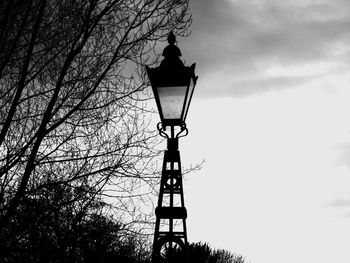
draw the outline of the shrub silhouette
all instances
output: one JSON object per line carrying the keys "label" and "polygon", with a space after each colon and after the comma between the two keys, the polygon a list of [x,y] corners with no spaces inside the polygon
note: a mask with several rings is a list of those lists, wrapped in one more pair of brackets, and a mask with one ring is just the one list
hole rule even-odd
{"label": "shrub silhouette", "polygon": [[[78,200],[69,187],[61,186],[50,187],[49,196],[33,197],[23,199],[16,215],[4,231],[0,235],[0,263],[7,263],[110,263],[114,262],[129,263],[149,263],[149,247],[145,244],[145,237],[126,228],[124,224],[103,213],[106,205],[96,197],[83,203],[82,196]],[[56,198],[57,192],[61,193],[57,202]]]}
{"label": "shrub silhouette", "polygon": [[189,258],[191,263],[244,263],[245,261],[242,256],[239,256],[232,253],[226,250],[220,249],[212,249],[207,243],[203,243],[199,242],[198,243],[194,243],[190,244],[188,248]]}

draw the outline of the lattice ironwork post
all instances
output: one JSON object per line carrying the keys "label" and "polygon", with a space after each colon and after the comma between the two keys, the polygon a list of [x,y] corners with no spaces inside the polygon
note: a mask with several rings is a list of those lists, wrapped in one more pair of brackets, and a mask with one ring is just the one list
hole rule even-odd
{"label": "lattice ironwork post", "polygon": [[188,257],[187,244],[188,246],[186,224],[187,212],[184,203],[184,199],[182,175],[181,166],[180,153],[178,149],[178,140],[179,138],[187,135],[187,129],[184,124],[175,136],[174,126],[170,126],[170,137],[164,130],[159,123],[158,127],[159,131],[162,136],[167,138],[167,149],[164,153],[164,157],[160,187],[158,202],[158,205],[155,211],[156,215],[156,219],[152,259],[153,263],[178,262],[176,263],[188,262]]}

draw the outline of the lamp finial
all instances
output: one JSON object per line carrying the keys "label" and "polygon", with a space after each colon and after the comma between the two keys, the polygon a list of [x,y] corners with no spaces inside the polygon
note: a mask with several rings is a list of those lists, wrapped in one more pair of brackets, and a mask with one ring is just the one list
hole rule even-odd
{"label": "lamp finial", "polygon": [[176,37],[172,30],[168,36],[168,41],[169,45],[163,50],[163,55],[166,59],[169,58],[173,60],[179,60],[180,62],[179,57],[181,56],[181,52],[179,48],[175,45],[176,39]]}
{"label": "lamp finial", "polygon": [[168,42],[170,45],[174,45],[176,41],[176,37],[173,32],[172,30],[169,34],[168,38]]}

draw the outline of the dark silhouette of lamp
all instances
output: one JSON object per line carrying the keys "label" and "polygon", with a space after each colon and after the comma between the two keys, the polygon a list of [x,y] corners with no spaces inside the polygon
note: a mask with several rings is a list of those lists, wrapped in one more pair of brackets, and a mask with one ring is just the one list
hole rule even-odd
{"label": "dark silhouette of lamp", "polygon": [[[180,155],[178,148],[178,138],[186,136],[188,132],[185,122],[196,82],[198,77],[195,74],[195,64],[187,68],[180,59],[181,54],[180,49],[175,45],[176,39],[172,31],[168,37],[168,41],[169,45],[164,49],[163,54],[164,58],[159,67],[153,68],[146,67],[158,109],[161,121],[157,127],[161,136],[167,138],[167,149],[164,154],[162,173],[158,202],[158,205],[155,211],[156,219],[152,258],[152,263],[173,262],[188,262],[187,247],[188,246],[186,225],[187,211],[184,205],[184,200],[182,178]],[[160,229],[160,221],[168,223],[166,229]],[[167,127],[170,127],[170,136],[167,132]],[[179,127],[177,134],[175,134],[175,127]],[[179,200],[177,204],[175,200]]]}

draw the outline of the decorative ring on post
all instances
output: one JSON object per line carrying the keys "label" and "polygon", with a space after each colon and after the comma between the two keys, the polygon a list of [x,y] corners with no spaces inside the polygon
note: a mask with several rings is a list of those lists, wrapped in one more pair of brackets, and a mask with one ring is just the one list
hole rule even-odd
{"label": "decorative ring on post", "polygon": [[[179,253],[180,258],[186,256],[183,254],[185,251],[185,245],[181,239],[175,236],[166,236],[161,238],[158,242],[156,247],[158,252],[157,251],[157,256],[161,261],[159,262],[167,262],[169,261],[165,261],[170,258],[171,260],[175,259],[174,255],[169,255],[169,253]],[[175,261],[171,261],[169,262],[173,262]]]}
{"label": "decorative ring on post", "polygon": [[[166,178],[165,185],[167,189],[170,189],[172,187],[174,189],[178,189],[180,186],[181,179],[180,176],[182,175],[173,177],[169,176],[170,177]],[[174,180],[172,184],[170,181],[172,179]]]}

